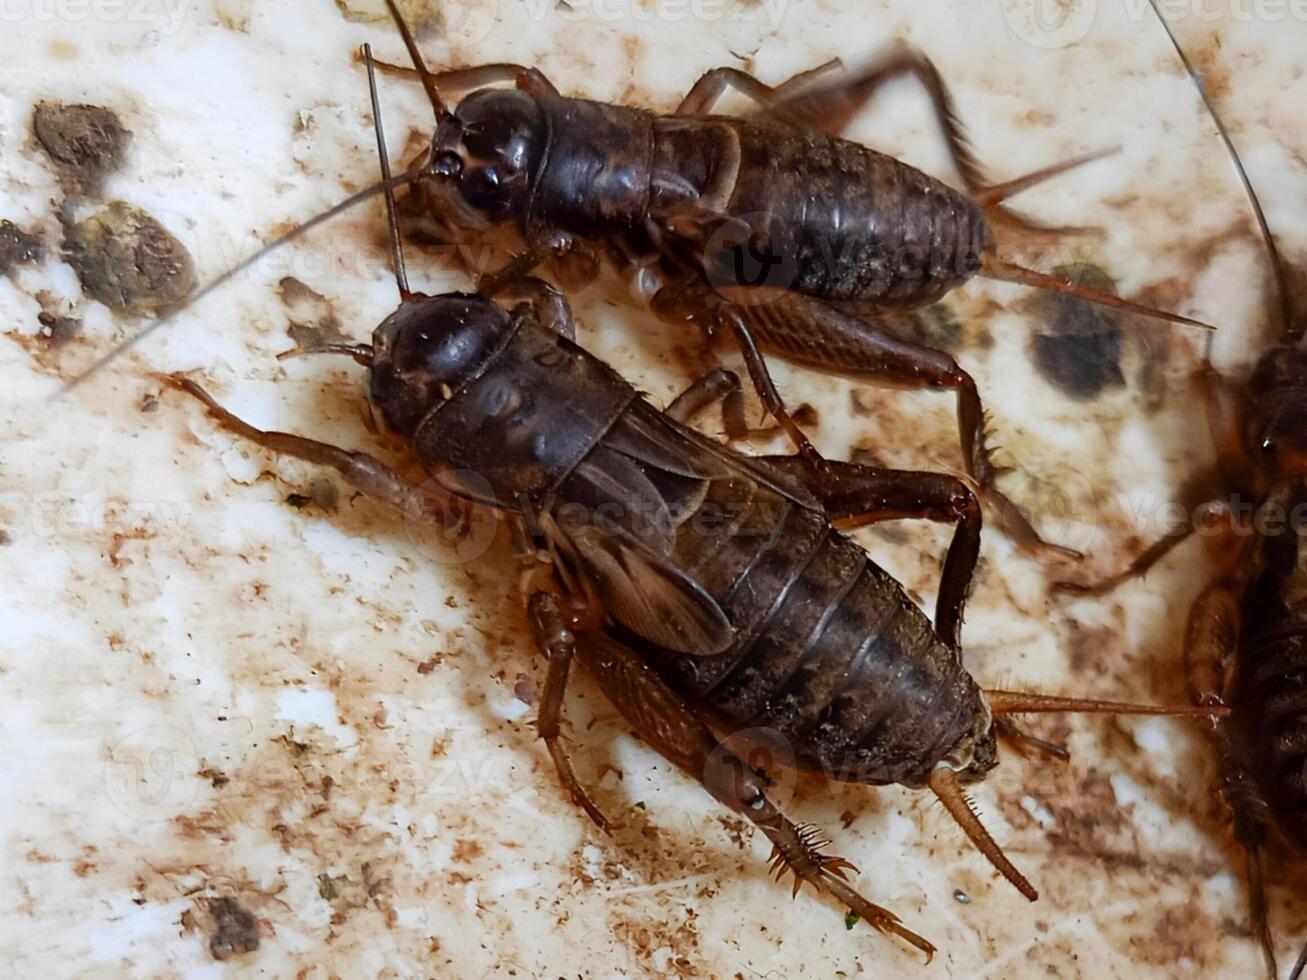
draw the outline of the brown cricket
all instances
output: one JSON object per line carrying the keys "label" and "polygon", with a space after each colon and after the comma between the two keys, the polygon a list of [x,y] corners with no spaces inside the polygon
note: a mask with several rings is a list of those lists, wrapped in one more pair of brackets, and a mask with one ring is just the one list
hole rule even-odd
{"label": "brown cricket", "polygon": [[[334,468],[353,488],[393,504],[414,520],[443,520],[450,496],[495,510],[521,545],[528,626],[549,661],[537,726],[567,791],[600,828],[609,821],[575,775],[560,735],[564,695],[573,659],[582,664],[635,731],[727,807],[751,821],[774,844],[773,870],[832,894],[854,914],[931,956],[934,946],[850,886],[851,863],[824,850],[828,842],[814,826],[793,823],[768,797],[768,772],[748,766],[731,734],[765,731],[767,744],[784,746],[798,766],[850,782],[929,787],[993,865],[1032,901],[1038,894],[982,826],[962,790],[997,765],[997,735],[1027,738],[1008,715],[1071,711],[1203,715],[1223,708],[1152,706],[981,689],[962,666],[959,634],[964,603],[978,554],[981,514],[975,495],[956,477],[823,461],[820,480],[799,456],[748,458],[699,434],[686,423],[739,384],[720,368],[699,380],[661,412],[609,367],[574,343],[568,304],[554,288],[530,277],[505,285],[504,294],[522,298],[510,308],[477,294],[422,295],[409,290],[387,193],[401,305],[375,329],[370,344],[334,344],[314,350],[348,355],[367,368],[369,402],[378,428],[405,443],[430,479],[416,484],[370,456],[286,433],[262,431],[233,416],[192,379],[171,376],[168,383],[201,400],[220,425],[270,450]],[[897,582],[839,530],[908,517],[956,523],[932,623]],[[386,185],[389,181],[370,53],[366,53]]]}
{"label": "brown cricket", "polygon": [[[880,384],[956,391],[959,433],[966,471],[1008,535],[1022,548],[1061,557],[1074,553],[1043,543],[1024,514],[994,486],[998,474],[986,443],[985,416],[975,382],[950,354],[912,341],[900,330],[904,317],[978,274],[1051,289],[1128,311],[1193,325],[1204,324],[1016,265],[1000,257],[995,228],[1036,242],[1083,229],[1045,228],[1003,207],[1005,198],[1105,154],[1091,153],[1001,184],[988,183],[967,140],[948,89],[931,60],[900,43],[853,73],[832,62],[771,87],[739,69],[720,67],[703,74],[671,115],[564,95],[537,69],[502,63],[431,73],[395,2],[386,1],[437,118],[424,166],[430,173],[414,187],[421,211],[452,239],[505,226],[514,229],[524,251],[502,274],[483,277],[477,292],[492,297],[501,284],[552,259],[569,287],[595,276],[600,254],[631,280],[661,318],[734,338],[759,397],[805,458],[817,463],[818,454],[788,412],[769,375],[763,351],[806,366]],[[914,77],[928,94],[965,191],[959,191],[901,161],[839,136],[853,115],[886,81]],[[747,116],[713,115],[714,105],[731,88],[758,104]],[[440,93],[470,90],[453,109]]]}
{"label": "brown cricket", "polygon": [[[569,288],[595,277],[601,255],[634,281],[661,319],[734,338],[755,391],[804,458],[817,466],[818,453],[786,409],[762,354],[769,351],[804,366],[878,384],[956,391],[959,437],[965,471],[1002,529],[1023,551],[1068,558],[1076,553],[1042,541],[1027,517],[997,487],[982,402],[975,382],[951,354],[913,341],[903,329],[905,317],[978,274],[1058,291],[1131,312],[1204,327],[1201,323],[1015,265],[1000,256],[995,229],[1028,240],[1048,240],[1079,229],[1045,228],[1005,208],[1005,198],[1104,154],[1089,154],[1001,184],[988,183],[969,145],[945,82],[929,58],[901,43],[852,73],[832,62],[772,87],[739,70],[721,66],[702,75],[671,115],[563,95],[535,68],[499,63],[431,73],[395,3],[386,0],[414,67],[430,100],[437,123],[428,153],[395,181],[412,185],[417,210],[445,241],[501,229],[516,235],[521,255],[477,284],[487,298],[548,260]],[[896,159],[839,136],[850,118],[886,81],[911,76],[925,87],[965,190],[958,190]],[[730,88],[755,101],[758,111],[742,116],[713,115],[714,104]],[[309,227],[381,189],[374,186],[308,224]],[[729,413],[728,435],[746,435],[742,411]],[[451,109],[441,92],[470,91]]]}
{"label": "brown cricket", "polygon": [[[1217,452],[1217,461],[1184,489],[1186,522],[1147,548],[1121,572],[1097,582],[1059,582],[1060,591],[1099,595],[1143,574],[1201,528],[1205,528],[1220,555],[1219,570],[1191,607],[1184,642],[1184,666],[1194,704],[1229,707],[1228,716],[1212,716],[1208,734],[1221,759],[1221,795],[1231,814],[1235,839],[1246,855],[1248,895],[1253,933],[1262,948],[1271,980],[1277,976],[1274,942],[1269,926],[1264,885],[1263,853],[1273,832],[1299,852],[1307,851],[1307,350],[1302,343],[1307,324],[1292,308],[1284,267],[1258,197],[1232,141],[1198,74],[1160,10],[1156,11],[1228,149],[1250,203],[1271,264],[1280,321],[1279,342],[1264,352],[1247,378],[1239,382],[1221,375],[1206,356],[1196,377],[1208,406],[1209,429]],[[1296,980],[1307,967],[1306,945],[1289,977]]]}

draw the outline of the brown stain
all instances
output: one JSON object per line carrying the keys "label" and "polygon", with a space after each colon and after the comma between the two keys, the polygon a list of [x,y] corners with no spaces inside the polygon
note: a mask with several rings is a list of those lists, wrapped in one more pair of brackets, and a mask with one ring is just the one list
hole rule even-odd
{"label": "brown stain", "polygon": [[58,168],[66,190],[73,194],[97,195],[105,178],[123,164],[132,134],[123,125],[114,111],[103,106],[41,102],[34,107],[32,126],[33,135]]}
{"label": "brown stain", "polygon": [[256,951],[260,945],[260,924],[256,917],[240,905],[235,898],[225,896],[207,900],[204,906],[212,919],[213,927],[209,937],[209,949],[214,959],[221,961]]}
{"label": "brown stain", "polygon": [[113,201],[104,209],[84,220],[66,227],[64,241],[65,258],[76,272],[86,295],[104,304],[116,312],[136,316],[171,309],[183,301],[195,284],[195,269],[188,250],[151,215],[139,208],[121,201]]}
{"label": "brown stain", "polygon": [[352,342],[353,338],[344,330],[331,302],[325,297],[295,277],[286,277],[279,282],[277,288],[278,294],[287,312],[289,323],[287,333],[299,349],[310,350],[323,344]]}

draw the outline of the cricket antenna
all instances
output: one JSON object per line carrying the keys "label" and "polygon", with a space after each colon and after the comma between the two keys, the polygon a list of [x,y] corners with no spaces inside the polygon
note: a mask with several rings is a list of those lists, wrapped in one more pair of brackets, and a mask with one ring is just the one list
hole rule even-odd
{"label": "cricket antenna", "polygon": [[[393,189],[388,187],[384,192],[388,223],[389,243],[391,248],[393,269],[401,301],[407,302],[411,296],[407,275]],[[391,179],[390,164],[386,146],[373,57],[370,44],[363,45],[363,54],[367,72],[381,175],[383,185]]]}
{"label": "cricket antenna", "polygon": [[1193,82],[1220,136],[1228,151],[1253,212],[1271,264],[1281,317],[1281,337],[1286,343],[1300,340],[1304,328],[1296,324],[1290,303],[1286,272],[1260,202],[1230,135],[1214,105],[1202,77],[1179,43],[1169,22],[1158,7],[1156,0],[1150,0],[1153,11],[1165,30],[1175,51]]}
{"label": "cricket antenna", "polygon": [[154,333],[173,322],[181,313],[279,248],[299,238],[311,230],[377,194],[411,184],[432,175],[423,168],[379,182],[362,190],[299,225],[265,245],[251,256],[232,267],[191,294],[183,304],[138,331],[126,340],[111,349],[61,387],[49,400],[55,401],[73,391],[93,375]]}
{"label": "cricket antenna", "polygon": [[438,123],[450,113],[438,92],[434,76],[427,68],[410,30],[395,0],[386,0],[386,5],[399,32],[415,69],[427,94]]}

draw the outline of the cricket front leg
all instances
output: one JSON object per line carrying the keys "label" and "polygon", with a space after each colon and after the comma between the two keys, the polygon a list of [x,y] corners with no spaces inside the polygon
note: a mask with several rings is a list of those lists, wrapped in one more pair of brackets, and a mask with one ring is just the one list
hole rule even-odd
{"label": "cricket front leg", "polygon": [[621,714],[649,745],[697,781],[721,803],[752,822],[773,843],[772,869],[779,877],[788,871],[795,876],[795,895],[805,881],[820,891],[832,893],[847,909],[878,930],[896,935],[931,958],[936,947],[905,927],[894,913],[868,901],[847,883],[852,864],[823,850],[827,843],[815,826],[794,824],[767,798],[764,779],[752,771],[738,756],[722,745],[665,681],[632,651],[598,632],[578,635],[577,656]]}
{"label": "cricket front leg", "polygon": [[224,428],[273,452],[335,469],[350,486],[365,494],[393,505],[412,518],[444,518],[447,513],[448,495],[424,486],[415,485],[369,454],[352,451],[293,434],[259,429],[236,416],[222,406],[200,385],[188,378],[179,375],[161,376],[162,381],[202,402],[212,417]]}

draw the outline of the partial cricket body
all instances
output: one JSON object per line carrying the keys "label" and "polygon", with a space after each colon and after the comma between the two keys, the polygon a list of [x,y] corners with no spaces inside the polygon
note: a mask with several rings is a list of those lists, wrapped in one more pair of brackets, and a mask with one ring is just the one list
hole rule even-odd
{"label": "partial cricket body", "polygon": [[[763,351],[809,367],[879,384],[955,390],[964,467],[1005,532],[1026,551],[1071,558],[1075,553],[1043,543],[1025,515],[996,488],[980,397],[971,378],[949,354],[907,341],[896,328],[906,314],[937,300],[978,273],[1060,291],[1129,311],[1189,324],[1203,324],[1011,264],[997,255],[994,227],[1042,240],[1077,229],[1044,228],[1005,209],[1002,199],[1103,154],[1091,154],[1000,185],[987,184],[964,136],[947,89],[934,65],[917,51],[900,44],[856,73],[843,73],[831,62],[772,88],[738,69],[718,68],[703,75],[671,115],[561,95],[536,69],[501,63],[435,73],[429,72],[393,0],[387,2],[433,107],[438,124],[415,190],[421,213],[448,239],[503,226],[514,227],[526,250],[500,274],[483,277],[477,291],[492,297],[502,284],[550,259],[560,264],[564,281],[576,285],[595,275],[599,253],[629,275],[662,319],[730,336],[738,344],[757,394],[807,461],[817,463],[817,453],[790,415],[770,378]],[[850,118],[885,82],[901,76],[914,76],[927,90],[966,191],[959,191],[896,159],[838,136]],[[759,110],[748,116],[713,115],[710,110],[728,88],[754,100]],[[440,91],[470,90],[454,109],[448,108]]]}
{"label": "partial cricket body", "polygon": [[[1268,923],[1262,854],[1273,831],[1301,853],[1307,853],[1307,350],[1303,340],[1305,324],[1291,307],[1284,268],[1259,201],[1230,138],[1193,65],[1171,35],[1177,51],[1193,78],[1229,151],[1248,196],[1271,262],[1281,324],[1280,343],[1263,354],[1244,383],[1231,382],[1205,361],[1199,377],[1219,458],[1212,471],[1191,482],[1185,493],[1186,523],[1142,552],[1124,571],[1098,582],[1059,582],[1061,591],[1100,595],[1144,573],[1202,526],[1210,526],[1221,556],[1219,572],[1191,607],[1185,638],[1185,668],[1194,703],[1230,707],[1229,716],[1212,718],[1209,734],[1223,761],[1221,795],[1232,815],[1234,836],[1246,854],[1252,925],[1272,978],[1277,976],[1274,942]],[[1290,976],[1296,980],[1307,966],[1306,946]]]}

